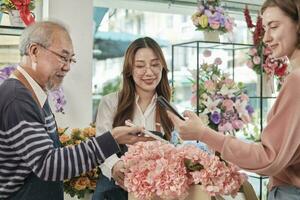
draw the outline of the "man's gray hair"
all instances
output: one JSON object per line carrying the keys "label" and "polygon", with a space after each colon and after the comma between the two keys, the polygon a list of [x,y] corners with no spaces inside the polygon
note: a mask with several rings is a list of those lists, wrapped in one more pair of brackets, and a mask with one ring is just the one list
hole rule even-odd
{"label": "man's gray hair", "polygon": [[20,41],[19,49],[20,51],[20,55],[23,56],[28,54],[27,50],[29,46],[33,43],[36,43],[41,45],[47,48],[51,45],[53,33],[58,30],[64,31],[69,35],[67,28],[63,25],[57,22],[49,21],[44,21],[40,22],[37,22],[31,25],[24,30],[21,36]]}

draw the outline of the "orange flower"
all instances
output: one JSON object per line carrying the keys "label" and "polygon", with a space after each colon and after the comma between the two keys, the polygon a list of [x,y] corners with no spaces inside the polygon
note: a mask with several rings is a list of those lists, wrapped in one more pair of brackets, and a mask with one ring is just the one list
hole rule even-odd
{"label": "orange flower", "polygon": [[90,180],[90,183],[89,188],[93,190],[97,189],[96,188],[96,186],[97,180]]}
{"label": "orange flower", "polygon": [[76,182],[74,186],[75,189],[78,190],[83,190],[87,188],[90,184],[90,180],[86,177],[79,177]]}
{"label": "orange flower", "polygon": [[58,132],[59,134],[63,134],[65,130],[65,128],[58,128]]}
{"label": "orange flower", "polygon": [[85,137],[94,137],[96,133],[96,129],[92,127],[88,127],[83,129],[83,133]]}
{"label": "orange flower", "polygon": [[61,143],[65,143],[69,141],[70,140],[70,136],[66,134],[62,134],[59,138],[59,139]]}

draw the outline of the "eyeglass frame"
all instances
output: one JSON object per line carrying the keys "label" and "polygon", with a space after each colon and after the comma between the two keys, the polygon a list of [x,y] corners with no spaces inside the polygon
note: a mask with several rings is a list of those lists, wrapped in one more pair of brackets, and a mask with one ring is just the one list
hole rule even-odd
{"label": "eyeglass frame", "polygon": [[39,43],[35,43],[39,46],[55,55],[59,57],[61,59],[59,59],[62,64],[66,64],[70,63],[71,64],[75,64],[77,62],[75,58],[71,57],[72,58],[68,58],[65,56],[61,55],[61,54],[54,51],[50,49]]}
{"label": "eyeglass frame", "polygon": [[[152,68],[154,66],[148,66],[150,67],[144,66],[144,72],[142,73],[138,73],[136,74],[143,75],[147,72],[148,67],[150,69],[152,73],[157,74],[159,74],[161,71],[162,73],[163,67],[160,63],[159,65],[160,71],[156,72],[154,72]],[[140,68],[137,68],[134,64],[133,69],[133,71],[135,71]]]}

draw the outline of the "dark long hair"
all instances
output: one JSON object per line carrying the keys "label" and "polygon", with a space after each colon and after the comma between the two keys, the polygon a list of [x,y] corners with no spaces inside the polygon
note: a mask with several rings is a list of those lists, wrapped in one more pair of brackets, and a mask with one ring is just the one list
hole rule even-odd
{"label": "dark long hair", "polygon": [[[116,114],[113,121],[113,127],[124,125],[125,120],[129,119],[133,119],[135,99],[135,91],[136,93],[135,84],[132,75],[133,68],[135,55],[138,50],[142,48],[148,48],[152,49],[159,59],[162,66],[162,76],[160,81],[156,89],[157,96],[161,95],[170,101],[171,95],[171,90],[170,86],[168,82],[167,73],[168,71],[166,62],[162,51],[159,45],[151,37],[147,37],[137,39],[131,43],[127,50],[125,54],[125,58],[123,68],[123,83],[121,91],[119,92],[118,103]],[[170,139],[171,131],[175,128],[172,123],[168,117],[166,112],[157,102],[156,109],[157,115],[159,116],[160,122],[165,133],[165,138]]]}

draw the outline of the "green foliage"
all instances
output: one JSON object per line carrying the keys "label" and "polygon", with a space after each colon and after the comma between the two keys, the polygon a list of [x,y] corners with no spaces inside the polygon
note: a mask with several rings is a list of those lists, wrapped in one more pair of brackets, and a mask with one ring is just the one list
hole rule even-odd
{"label": "green foliage", "polygon": [[199,163],[194,163],[190,160],[189,159],[185,159],[184,162],[184,163],[186,167],[189,171],[199,171],[203,169],[204,169],[203,165],[202,165]]}
{"label": "green foliage", "polygon": [[103,96],[110,93],[118,91],[120,88],[121,83],[121,79],[119,77],[115,79],[112,79],[114,80],[108,82],[104,85],[103,90],[103,91],[99,94]]}

